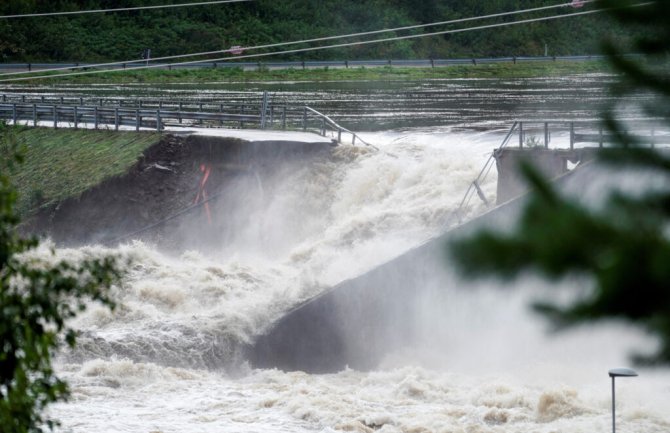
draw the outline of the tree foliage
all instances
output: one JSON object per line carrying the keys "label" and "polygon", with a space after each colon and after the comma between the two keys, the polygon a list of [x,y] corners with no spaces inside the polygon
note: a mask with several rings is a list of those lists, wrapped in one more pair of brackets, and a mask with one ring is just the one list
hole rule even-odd
{"label": "tree foliage", "polygon": [[[576,200],[565,197],[527,165],[523,170],[533,189],[518,224],[510,234],[501,234],[488,231],[478,233],[473,238],[456,241],[450,246],[451,256],[466,274],[477,276],[491,273],[510,278],[527,269],[534,269],[554,279],[573,273],[591,276],[594,282],[593,290],[589,294],[566,306],[547,302],[536,304],[535,308],[549,316],[558,327],[609,318],[622,318],[639,326],[661,339],[658,351],[648,356],[636,355],[635,360],[642,363],[670,363],[670,242],[667,229],[670,223],[670,189],[654,189],[641,194],[611,193],[603,207],[597,209],[579,204]],[[631,7],[635,2],[627,0],[602,0],[601,5],[610,9],[610,13],[631,30],[616,42],[607,41],[605,47],[613,64],[621,73],[621,81],[613,88],[615,105],[631,89],[650,91],[648,99],[640,103],[647,114],[670,126],[670,78],[668,66],[670,55],[670,3],[658,0],[641,7]],[[599,160],[617,171],[628,168],[640,169],[670,179],[670,159],[667,154],[643,147],[636,137],[628,133],[609,109],[603,116],[612,133],[617,137],[618,147],[601,152]],[[644,55],[632,59],[620,55],[632,49]]]}
{"label": "tree foliage", "polygon": [[[249,46],[299,40],[449,20],[524,9],[547,5],[545,0],[489,0],[476,2],[424,0],[320,0],[257,0],[243,3],[97,14],[0,20],[0,54],[2,61],[33,62],[62,61],[83,62],[139,59],[144,48],[151,48],[153,57],[226,49],[235,45]],[[284,55],[277,59],[439,58],[481,56],[543,56],[546,43],[550,55],[591,54],[598,50],[598,36],[607,33],[616,34],[619,28],[599,14],[568,19],[395,42]],[[3,0],[0,4],[0,15],[166,4],[165,0]],[[569,7],[546,11],[449,26],[453,29],[462,27],[575,12]],[[444,30],[446,25],[411,31],[417,33]],[[385,37],[396,35],[390,31]]]}
{"label": "tree foliage", "polygon": [[67,321],[86,308],[86,303],[92,299],[110,307],[115,306],[106,289],[119,278],[119,273],[114,258],[108,257],[102,259],[88,260],[75,264],[62,261],[52,265],[40,259],[36,253],[38,243],[36,239],[23,239],[17,233],[18,216],[14,211],[16,192],[12,186],[8,174],[22,161],[16,141],[10,128],[0,123],[0,341],[2,345],[0,352],[0,430],[4,433],[16,433],[39,432],[54,426],[54,422],[43,415],[44,408],[50,403],[66,398],[68,394],[66,383],[56,377],[52,365],[52,354],[63,342],[70,346],[75,344],[76,332],[68,326]]}

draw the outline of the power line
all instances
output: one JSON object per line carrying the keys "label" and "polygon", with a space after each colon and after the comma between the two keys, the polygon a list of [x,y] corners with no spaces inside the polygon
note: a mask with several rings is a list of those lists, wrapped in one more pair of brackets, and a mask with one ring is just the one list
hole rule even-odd
{"label": "power line", "polygon": [[[306,43],[321,42],[329,40],[340,39],[391,32],[409,30],[421,28],[460,23],[464,22],[494,18],[558,8],[569,6],[573,3],[563,3],[554,5],[533,8],[492,14],[474,17],[470,17],[438,22],[394,28],[340,35],[316,38],[294,41],[238,48],[186,54],[158,57],[151,59],[152,62],[190,57],[197,57],[209,55],[228,53],[239,50],[244,51],[272,48]],[[67,67],[45,69],[39,72],[52,72],[56,71],[113,66],[142,61],[147,61],[144,59],[138,59],[125,61],[82,65],[71,67]],[[31,71],[19,71],[0,74],[0,77],[30,74],[35,73]],[[591,3],[596,0],[585,0],[584,4]]]}
{"label": "power line", "polygon": [[32,17],[44,17],[55,16],[74,15],[98,13],[103,13],[141,10],[154,9],[175,8],[193,6],[197,6],[217,4],[234,3],[240,2],[255,1],[253,0],[218,0],[214,1],[207,1],[190,3],[159,5],[131,7],[107,9],[88,10],[40,13],[23,14],[0,16],[0,19],[27,18]]}
{"label": "power line", "polygon": [[[190,65],[208,62],[217,62],[248,58],[257,58],[283,54],[288,54],[361,45],[366,45],[400,40],[404,40],[448,34],[453,34],[477,30],[496,28],[542,21],[546,21],[605,12],[608,9],[597,9],[592,11],[575,12],[568,14],[550,16],[503,23],[497,23],[459,29],[441,31],[415,35],[410,35],[388,38],[337,44],[322,46],[255,54],[223,58],[198,60],[166,64],[140,66],[132,69],[133,70],[164,68],[170,66]],[[19,81],[35,79],[54,78],[111,72],[128,71],[117,69],[109,69],[105,70],[76,72],[64,74],[47,75],[6,79],[0,81],[5,82]],[[632,6],[644,6],[651,3],[641,3]]]}

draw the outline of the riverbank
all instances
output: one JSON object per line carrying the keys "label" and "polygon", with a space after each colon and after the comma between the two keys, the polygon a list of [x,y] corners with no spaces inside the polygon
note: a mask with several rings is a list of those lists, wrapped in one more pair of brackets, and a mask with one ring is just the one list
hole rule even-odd
{"label": "riverbank", "polygon": [[153,132],[121,132],[102,130],[85,130],[17,127],[15,131],[18,142],[23,146],[25,161],[12,177],[19,194],[17,210],[24,216],[41,207],[52,205],[70,197],[75,197],[104,180],[123,174],[138,160],[146,149],[160,140],[160,134]]}
{"label": "riverbank", "polygon": [[[373,80],[383,81],[388,80],[450,79],[467,78],[523,78],[546,77],[593,73],[612,73],[611,68],[607,62],[600,60],[574,61],[557,61],[450,65],[431,68],[415,67],[392,67],[388,66],[347,68],[277,69],[266,69],[261,65],[260,70],[251,71],[240,68],[202,68],[169,70],[161,69],[129,70],[116,70],[108,72],[31,80],[22,83],[55,84],[59,83],[80,84],[101,84],[118,83],[122,84],[143,83],[166,83],[189,82],[197,83],[228,82],[299,81],[313,82],[326,81]],[[46,73],[40,75],[52,75],[56,73]]]}

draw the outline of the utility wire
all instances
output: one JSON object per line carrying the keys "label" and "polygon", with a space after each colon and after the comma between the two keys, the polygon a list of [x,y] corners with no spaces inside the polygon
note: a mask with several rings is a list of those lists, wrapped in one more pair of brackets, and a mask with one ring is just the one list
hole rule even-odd
{"label": "utility wire", "polygon": [[[460,23],[464,22],[494,18],[558,8],[569,6],[573,3],[563,3],[554,5],[533,8],[492,14],[474,17],[470,17],[438,22],[393,28],[349,34],[323,37],[294,41],[246,47],[239,47],[213,51],[168,56],[158,57],[151,59],[152,62],[190,57],[196,57],[217,54],[230,53],[240,51],[247,51],[316,42],[370,35],[429,27]],[[146,61],[146,59],[133,60],[94,64],[89,64],[70,67],[53,68],[41,70],[40,73],[66,70],[73,70],[87,68],[92,68],[121,65],[123,64]],[[0,74],[0,78],[4,76],[30,74],[34,71],[19,71]],[[592,3],[597,0],[585,0],[583,4]]]}
{"label": "utility wire", "polygon": [[207,1],[190,3],[159,5],[131,7],[107,9],[72,11],[24,14],[0,16],[0,19],[27,18],[34,17],[46,17],[55,16],[74,15],[98,13],[103,13],[140,10],[154,9],[175,8],[193,6],[197,6],[217,4],[234,3],[240,2],[255,1],[253,0],[217,0],[215,1]]}
{"label": "utility wire", "polygon": [[[213,59],[198,60],[165,64],[161,64],[140,66],[132,68],[133,71],[137,70],[161,68],[184,65],[191,65],[208,62],[219,62],[249,58],[258,58],[284,54],[288,54],[305,52],[362,45],[377,44],[378,43],[412,39],[448,34],[453,34],[477,30],[496,28],[515,25],[566,18],[576,16],[580,16],[604,12],[605,8],[596,10],[586,11],[560,15],[522,20],[503,23],[498,23],[458,29],[441,31],[414,35],[409,35],[396,37],[344,43],[322,46],[263,53]],[[128,69],[108,69],[106,70],[88,71],[49,75],[3,79],[0,82],[8,82],[48,78],[53,78],[123,71],[128,71]]]}

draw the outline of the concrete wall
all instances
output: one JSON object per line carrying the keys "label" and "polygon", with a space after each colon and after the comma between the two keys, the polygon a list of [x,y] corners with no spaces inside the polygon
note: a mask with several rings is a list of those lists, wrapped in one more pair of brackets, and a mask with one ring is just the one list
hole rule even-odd
{"label": "concrete wall", "polygon": [[509,147],[495,151],[494,155],[498,173],[497,196],[497,203],[500,204],[523,194],[527,191],[527,185],[520,173],[520,164],[527,163],[534,167],[547,178],[554,179],[568,172],[568,162],[575,164],[592,160],[599,148],[560,149],[532,148]]}

